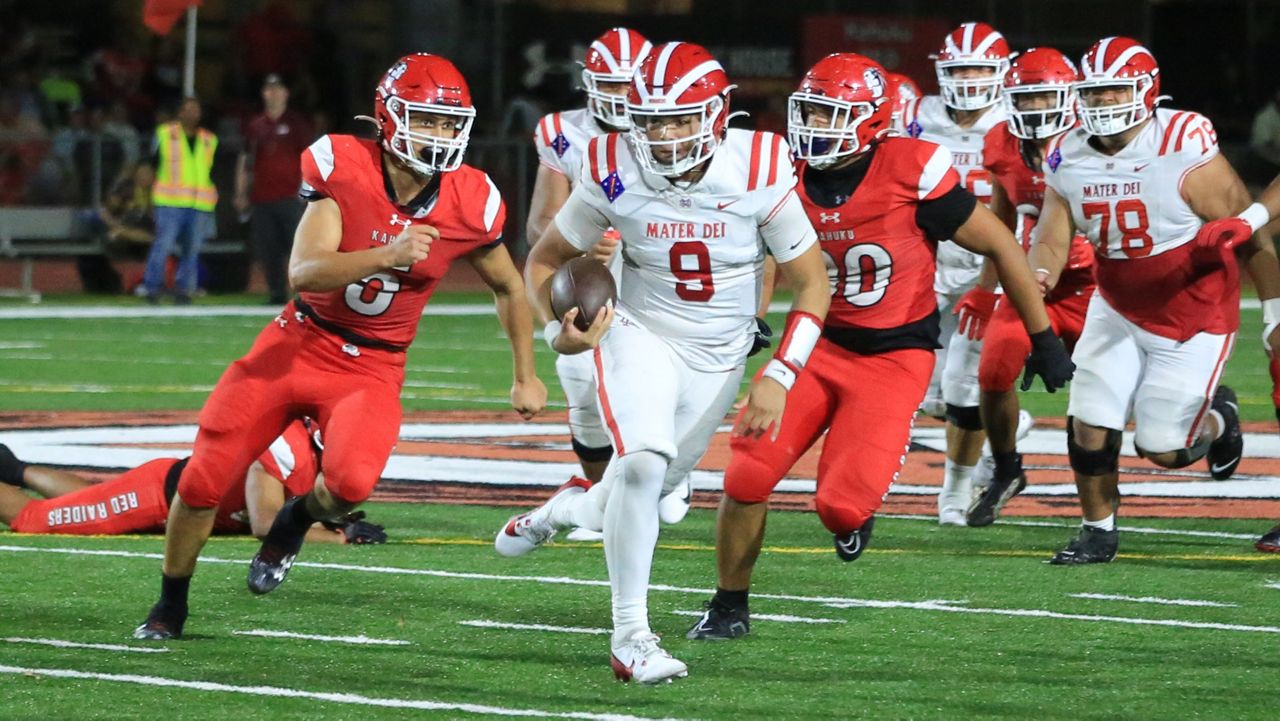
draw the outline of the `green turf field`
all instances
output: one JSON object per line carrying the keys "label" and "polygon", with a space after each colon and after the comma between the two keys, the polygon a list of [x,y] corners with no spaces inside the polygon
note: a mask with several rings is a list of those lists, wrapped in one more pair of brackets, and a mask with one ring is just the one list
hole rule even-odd
{"label": "green turf field", "polygon": [[[839,563],[819,522],[810,514],[774,513],[756,581],[752,635],[724,645],[685,641],[683,635],[714,584],[713,513],[695,510],[681,525],[664,529],[656,559],[649,613],[667,648],[691,666],[688,680],[650,689],[617,684],[609,671],[607,638],[609,593],[600,547],[561,543],[522,559],[498,559],[491,538],[512,509],[371,503],[369,516],[388,527],[392,543],[377,548],[308,547],[288,583],[268,597],[254,597],[244,588],[245,567],[257,544],[247,540],[214,539],[194,581],[188,639],[160,646],[166,653],[42,645],[37,640],[152,648],[128,638],[158,593],[160,538],[83,538],[0,535],[0,719],[382,719],[518,717],[736,719],[1024,719],[1271,718],[1280,628],[1280,559],[1252,551],[1251,540],[1268,524],[1253,520],[1121,521],[1158,532],[1126,532],[1120,559],[1107,567],[1057,568],[1041,563],[1073,534],[1070,520],[1021,519],[980,530],[942,528],[923,520],[883,518],[868,553],[854,565]],[[243,353],[272,313],[259,317],[184,317],[0,320],[0,411],[196,409],[227,363]],[[409,360],[405,410],[505,409],[510,378],[508,347],[495,317],[427,316]],[[1225,379],[1239,390],[1245,420],[1273,420],[1269,379],[1259,343],[1260,312],[1244,311],[1243,330]],[[1036,416],[1062,415],[1066,397],[1033,391],[1023,401]],[[396,645],[239,635],[246,630],[366,638]],[[539,368],[559,405],[551,352],[537,341]],[[436,298],[434,304],[476,300],[475,295]]]}

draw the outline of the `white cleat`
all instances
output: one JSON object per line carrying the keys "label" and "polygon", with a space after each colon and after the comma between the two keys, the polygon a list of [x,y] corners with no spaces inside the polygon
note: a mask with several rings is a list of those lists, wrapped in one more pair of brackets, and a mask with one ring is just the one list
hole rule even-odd
{"label": "white cleat", "polygon": [[612,647],[611,666],[617,679],[626,682],[634,680],[638,683],[651,684],[671,681],[676,678],[682,678],[688,676],[688,668],[686,664],[674,658],[666,651],[659,646],[659,636],[650,632],[638,632],[622,645]]}
{"label": "white cleat", "polygon": [[967,518],[965,509],[950,507],[939,509],[939,525],[946,526],[967,526]]}
{"label": "white cleat", "polygon": [[602,542],[603,536],[602,532],[580,527],[576,527],[564,536],[565,540],[577,542]]}
{"label": "white cleat", "polygon": [[509,557],[522,556],[534,550],[552,538],[559,529],[550,522],[551,509],[558,503],[569,497],[583,493],[591,486],[590,482],[582,478],[574,477],[558,488],[549,500],[537,509],[511,517],[496,536],[494,544],[497,554]]}
{"label": "white cleat", "polygon": [[660,499],[658,510],[661,522],[670,525],[678,523],[686,516],[689,511],[692,493],[691,485],[687,477]]}

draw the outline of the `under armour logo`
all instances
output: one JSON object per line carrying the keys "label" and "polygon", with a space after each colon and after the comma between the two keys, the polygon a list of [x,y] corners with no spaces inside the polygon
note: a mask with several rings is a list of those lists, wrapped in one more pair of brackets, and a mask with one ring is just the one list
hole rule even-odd
{"label": "under armour logo", "polygon": [[819,219],[821,223],[839,223],[841,214],[838,210],[837,212],[828,213],[822,212],[819,213]]}
{"label": "under armour logo", "polygon": [[403,219],[405,220],[400,220],[397,213],[393,213],[389,221],[389,224],[394,225],[401,225],[407,228],[411,225],[412,220],[409,218]]}

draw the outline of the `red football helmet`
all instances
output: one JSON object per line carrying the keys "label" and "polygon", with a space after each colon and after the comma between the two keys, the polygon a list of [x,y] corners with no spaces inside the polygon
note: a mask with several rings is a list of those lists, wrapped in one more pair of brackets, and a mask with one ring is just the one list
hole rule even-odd
{"label": "red football helmet", "polygon": [[[401,58],[386,73],[378,84],[375,94],[375,119],[379,124],[382,147],[418,172],[428,175],[457,169],[461,164],[475,116],[467,83],[455,66],[446,58],[426,53],[416,53]],[[453,137],[441,137],[410,126],[413,114],[440,116],[453,123]]]}
{"label": "red football helmet", "polygon": [[629,84],[636,69],[652,50],[652,44],[637,31],[619,26],[609,30],[593,41],[587,52],[582,75],[583,83],[588,96],[588,109],[599,122],[614,128],[625,129],[629,123],[626,112],[626,94],[614,94],[602,91],[600,83]]}
{"label": "red football helmet", "polygon": [[[969,111],[990,107],[999,101],[1001,86],[1012,56],[1004,36],[986,23],[970,22],[960,26],[947,35],[939,52],[931,56],[935,61],[935,70],[944,103],[951,109]],[[953,74],[963,68],[976,68],[989,69],[992,74],[980,77],[958,77]]]}
{"label": "red football helmet", "polygon": [[[1111,36],[1096,42],[1082,58],[1083,79],[1075,85],[1078,109],[1083,127],[1091,134],[1102,136],[1115,135],[1138,125],[1153,114],[1156,106],[1163,98],[1159,95],[1160,83],[1158,64],[1149,50],[1131,38]],[[1108,88],[1128,88],[1132,93],[1128,102],[1090,106],[1086,99],[1093,91]]]}
{"label": "red football helmet", "polygon": [[903,126],[902,118],[905,107],[910,101],[915,100],[923,96],[921,89],[910,77],[904,74],[886,71],[886,76],[890,89],[890,97],[895,99],[892,115],[892,126],[900,131]]}
{"label": "red football helmet", "polygon": [[[1073,85],[1080,78],[1075,65],[1058,50],[1051,48],[1033,48],[1022,54],[1013,61],[1004,81],[1004,97],[1009,116],[1008,125],[1012,134],[1022,139],[1043,139],[1052,137],[1074,126],[1076,121]],[[1032,103],[1031,95],[1052,96],[1052,105],[1025,109],[1019,108],[1019,97],[1025,105]]]}
{"label": "red football helmet", "polygon": [[789,96],[788,139],[795,156],[817,169],[827,168],[845,158],[866,152],[879,139],[889,132],[896,100],[884,69],[870,58],[852,53],[836,53],[827,56],[812,67],[803,78],[798,89]]}
{"label": "red football helmet", "polygon": [[[672,42],[658,46],[643,62],[634,76],[627,100],[627,111],[631,122],[629,138],[641,163],[651,172],[668,177],[678,177],[709,159],[725,135],[729,118],[730,93],[736,87],[730,83],[721,65],[700,45],[682,42]],[[696,116],[697,126],[690,134],[668,138],[673,125],[678,133],[683,116]]]}

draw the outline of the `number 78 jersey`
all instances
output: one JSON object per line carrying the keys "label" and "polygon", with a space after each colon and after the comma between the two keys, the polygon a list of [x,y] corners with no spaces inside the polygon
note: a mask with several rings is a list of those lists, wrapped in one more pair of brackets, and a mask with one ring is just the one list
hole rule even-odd
{"label": "number 78 jersey", "polygon": [[568,243],[585,252],[597,242],[601,232],[612,225],[620,234],[623,259],[619,314],[661,337],[694,369],[712,372],[741,367],[749,350],[759,298],[766,247],[780,264],[802,255],[815,241],[815,234],[794,192],[795,177],[789,150],[780,135],[730,128],[698,183],[682,188],[642,168],[620,133],[592,138],[583,160],[582,176],[554,221]]}

